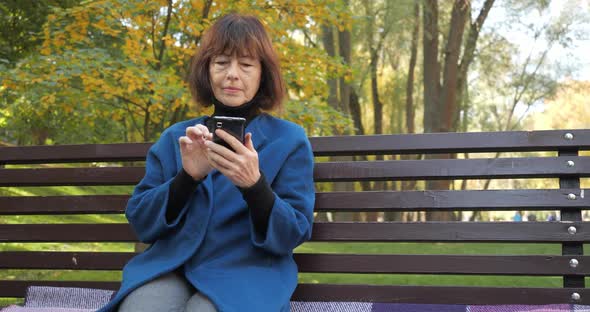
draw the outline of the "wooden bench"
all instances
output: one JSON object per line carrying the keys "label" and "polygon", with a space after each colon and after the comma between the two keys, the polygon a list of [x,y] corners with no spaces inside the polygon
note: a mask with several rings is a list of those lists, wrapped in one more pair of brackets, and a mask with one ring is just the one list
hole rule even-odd
{"label": "wooden bench", "polygon": [[[438,242],[457,243],[473,242],[488,243],[548,243],[561,245],[561,255],[477,255],[385,254],[297,253],[295,257],[301,273],[426,274],[542,276],[556,276],[563,279],[563,288],[372,285],[305,283],[299,285],[293,297],[294,301],[336,301],[485,304],[533,304],[566,303],[590,304],[590,289],[585,288],[584,277],[590,274],[590,256],[583,255],[583,244],[590,241],[590,222],[582,222],[582,210],[590,208],[589,189],[580,189],[580,179],[590,177],[590,157],[579,156],[590,149],[590,130],[483,133],[456,133],[366,136],[316,137],[310,139],[316,156],[316,182],[484,179],[553,179],[560,184],[553,189],[453,190],[347,192],[317,192],[316,212],[487,211],[530,211],[559,210],[561,219],[556,222],[315,222],[312,240],[320,242],[419,242],[427,244]],[[145,175],[143,166],[121,166],[120,163],[143,161],[150,144],[101,144],[95,145],[0,147],[0,187],[131,185],[136,184]],[[0,224],[0,242],[137,242],[128,224]],[[127,192],[117,195],[55,196],[0,196],[0,215],[122,214],[129,196]],[[0,251],[0,269],[85,270],[119,270],[135,253],[37,251]],[[0,297],[23,297],[28,285],[71,286],[110,289],[118,289],[119,281],[40,281],[18,280],[0,280]],[[396,160],[390,156],[383,161],[368,160],[328,161],[323,156],[399,155],[426,154],[431,156],[418,160]],[[509,158],[494,158],[492,153],[534,152],[549,151],[550,155],[538,153]],[[471,153],[470,159],[436,159],[436,155],[446,153]],[[109,163],[106,167],[88,167],[90,162]]]}

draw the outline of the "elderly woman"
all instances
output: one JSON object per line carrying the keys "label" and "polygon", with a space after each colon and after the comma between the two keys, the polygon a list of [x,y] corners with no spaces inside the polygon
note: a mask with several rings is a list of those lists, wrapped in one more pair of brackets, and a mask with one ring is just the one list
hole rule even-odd
{"label": "elderly woman", "polygon": [[313,175],[313,156],[307,136],[301,127],[264,113],[280,106],[285,93],[276,53],[261,22],[256,17],[231,14],[220,18],[205,35],[192,63],[189,82],[193,98],[203,106],[214,105],[214,115],[246,118],[246,134],[243,143],[223,130],[216,130],[215,134],[229,144],[229,149],[212,141],[213,135],[206,126],[211,117],[203,117],[178,123],[166,129],[147,154],[145,176],[135,188],[126,208],[126,217],[140,240],[151,245],[146,251],[133,258],[124,268],[121,288],[111,302],[99,311],[289,311],[291,296],[297,284],[297,267],[292,255],[294,248],[310,238],[313,219],[314,194]]}

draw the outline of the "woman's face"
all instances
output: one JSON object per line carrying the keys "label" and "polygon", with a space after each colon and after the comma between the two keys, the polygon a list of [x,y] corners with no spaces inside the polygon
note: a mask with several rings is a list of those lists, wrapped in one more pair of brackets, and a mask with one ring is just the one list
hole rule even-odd
{"label": "woman's face", "polygon": [[232,55],[220,55],[212,57],[209,67],[210,81],[213,92],[215,96],[219,101],[228,106],[235,107],[239,106],[251,100],[256,94],[260,86],[261,74],[261,64],[259,60],[251,57],[238,57],[235,53]]}

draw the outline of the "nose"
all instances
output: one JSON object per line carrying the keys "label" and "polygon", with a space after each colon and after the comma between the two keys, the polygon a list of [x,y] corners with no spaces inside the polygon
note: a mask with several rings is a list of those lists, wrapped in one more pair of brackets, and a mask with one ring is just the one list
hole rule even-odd
{"label": "nose", "polygon": [[228,69],[226,78],[230,80],[234,80],[238,79],[238,72],[239,68],[237,60],[232,60]]}

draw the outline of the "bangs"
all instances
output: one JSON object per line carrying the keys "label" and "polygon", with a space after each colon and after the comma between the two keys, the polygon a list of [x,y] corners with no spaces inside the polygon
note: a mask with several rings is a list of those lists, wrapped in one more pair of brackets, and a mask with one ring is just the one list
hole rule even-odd
{"label": "bangs", "polygon": [[235,54],[240,57],[250,57],[260,59],[262,52],[261,36],[260,30],[254,29],[253,24],[238,20],[234,20],[227,23],[222,23],[219,28],[217,33],[218,35],[212,43],[210,53],[211,56],[218,55],[233,55]]}

